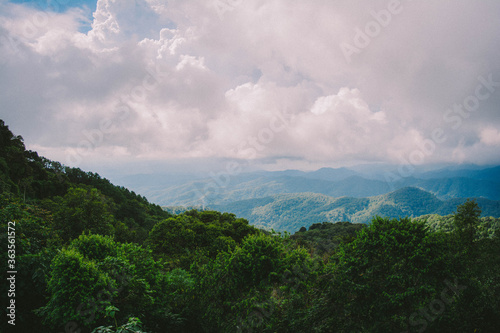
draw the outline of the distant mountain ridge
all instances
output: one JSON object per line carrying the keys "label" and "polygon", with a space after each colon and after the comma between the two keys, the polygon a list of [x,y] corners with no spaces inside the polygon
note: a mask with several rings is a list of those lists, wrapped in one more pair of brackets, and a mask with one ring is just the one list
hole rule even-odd
{"label": "distant mountain ridge", "polygon": [[310,172],[294,170],[277,171],[273,172],[263,171],[247,173],[232,176],[224,175],[212,175],[212,177],[201,179],[194,179],[184,176],[180,179],[174,180],[167,175],[139,175],[141,183],[134,182],[132,177],[121,182],[126,186],[144,195],[150,200],[163,206],[188,206],[219,205],[244,200],[261,198],[281,194],[310,192],[335,197],[345,196],[359,198],[381,195],[406,187],[417,187],[432,193],[442,200],[473,197],[484,198],[492,200],[500,200],[500,166],[482,169],[443,169],[415,174],[410,177],[384,180],[384,174],[380,173],[376,176],[370,176],[345,168],[324,168]]}
{"label": "distant mountain ridge", "polygon": [[500,166],[490,167],[491,168],[482,169],[476,170],[478,169],[461,169],[445,168],[433,171],[426,172],[418,177],[424,179],[447,178],[467,178],[481,180],[487,180],[496,182],[500,181]]}
{"label": "distant mountain ridge", "polygon": [[[386,194],[364,198],[343,197],[337,198],[315,193],[281,194],[263,198],[250,199],[212,206],[209,208],[225,212],[233,213],[248,220],[252,224],[258,227],[283,231],[295,232],[303,226],[307,227],[315,223],[345,221],[359,223],[369,223],[372,217],[376,215],[394,218],[409,216],[414,217],[429,214],[447,215],[453,213],[458,205],[462,204],[467,199],[459,198],[447,200],[440,200],[434,194],[415,187],[406,187]],[[500,202],[483,198],[476,198],[477,202],[482,209],[482,216],[500,217]]]}

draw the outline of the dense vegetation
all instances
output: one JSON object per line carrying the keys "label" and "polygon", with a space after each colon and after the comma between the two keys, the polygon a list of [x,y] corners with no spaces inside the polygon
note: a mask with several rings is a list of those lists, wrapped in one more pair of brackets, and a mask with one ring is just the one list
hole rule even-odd
{"label": "dense vegetation", "polygon": [[[453,214],[443,216],[435,214],[428,214],[413,219],[416,221],[421,221],[426,223],[431,231],[436,232],[445,232],[447,233],[455,231],[454,216]],[[487,217],[480,217],[478,222],[477,229],[478,237],[483,238],[493,238],[495,235],[500,233],[500,218],[494,218],[489,216]]]}
{"label": "dense vegetation", "polygon": [[[25,149],[22,138],[13,135],[2,122],[0,126],[0,177],[1,181],[0,214],[3,264],[7,264],[7,222],[15,222],[15,264],[17,271],[15,289],[15,332],[24,332],[318,332],[495,332],[500,325],[500,243],[497,220],[480,219],[480,208],[475,201],[465,201],[443,224],[434,216],[419,220],[375,217],[368,226],[346,222],[314,224],[292,235],[259,230],[232,214],[209,211],[189,210],[176,215],[166,212],[126,189],[114,186],[97,175],[62,166]],[[13,329],[4,313],[0,330],[7,333]],[[4,278],[1,292],[4,296],[11,287]]]}
{"label": "dense vegetation", "polygon": [[[357,223],[369,223],[374,215],[396,218],[409,216],[414,217],[434,213],[444,215],[453,213],[458,205],[462,204],[467,200],[458,198],[446,200],[440,200],[434,195],[424,190],[412,187],[407,187],[386,194],[365,198],[342,197],[337,198],[315,193],[299,193],[283,194],[270,197],[246,200],[211,206],[217,210],[233,213],[248,220],[254,225],[264,228],[292,232],[298,231],[301,226],[307,226],[325,221],[333,222],[346,221]],[[476,200],[482,210],[482,216],[487,217],[491,216],[500,217],[500,202],[483,198],[477,198]]]}
{"label": "dense vegetation", "polygon": [[366,224],[355,224],[348,222],[340,222],[334,223],[325,222],[321,223],[315,223],[310,226],[308,230],[303,226],[298,232],[291,236],[291,238],[296,240],[298,244],[309,249],[313,253],[320,256],[330,256],[340,244],[348,242],[355,238],[356,234],[367,226]]}

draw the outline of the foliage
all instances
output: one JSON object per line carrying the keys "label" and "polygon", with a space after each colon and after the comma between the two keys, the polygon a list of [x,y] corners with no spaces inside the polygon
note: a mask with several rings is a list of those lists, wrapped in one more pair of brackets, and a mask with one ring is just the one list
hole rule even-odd
{"label": "foliage", "polygon": [[146,332],[142,330],[142,323],[139,318],[134,317],[130,317],[132,318],[129,318],[127,323],[122,325],[123,326],[117,327],[115,331],[112,326],[105,327],[103,326],[98,327],[91,332],[94,333],[146,333]]}
{"label": "foliage", "polygon": [[303,293],[307,294],[307,288],[319,273],[321,264],[310,257],[307,251],[302,248],[294,246],[293,242],[274,234],[269,235],[259,234],[249,236],[231,253],[221,252],[215,260],[200,268],[196,275],[200,276],[195,289],[195,296],[199,301],[199,310],[203,309],[202,321],[206,323],[208,331],[232,331],[236,327],[248,329],[278,326],[282,324],[286,317],[294,317],[294,311],[286,312],[285,309],[295,309],[296,304],[292,304],[294,299],[306,307]]}
{"label": "foliage", "polygon": [[[33,203],[52,213],[55,221],[57,230],[66,242],[79,236],[83,230],[92,230],[96,233],[115,234],[119,240],[126,241],[143,242],[154,224],[158,221],[169,217],[171,214],[163,210],[160,206],[149,203],[145,198],[134,193],[125,188],[116,186],[107,180],[92,172],[85,172],[77,168],[67,167],[58,162],[52,161],[40,156],[35,152],[26,150],[21,136],[15,136],[0,119],[0,188],[4,197],[17,200],[26,203]],[[83,222],[78,224],[79,218]]]}
{"label": "foliage", "polygon": [[97,320],[102,318],[100,311],[82,310],[86,305],[91,304],[98,309],[104,308],[110,304],[109,299],[113,296],[114,281],[105,273],[99,270],[95,262],[88,260],[81,254],[73,249],[67,249],[60,252],[53,260],[51,266],[51,276],[48,282],[48,290],[51,296],[50,301],[37,312],[43,317],[45,322],[54,327],[67,322],[72,321],[83,322],[85,326],[95,323]]}
{"label": "foliage", "polygon": [[87,259],[92,260],[102,261],[109,256],[117,256],[117,245],[111,237],[95,234],[96,235],[91,234],[89,235],[81,235],[76,239],[71,242],[70,246],[75,249],[80,253],[84,255]]}
{"label": "foliage", "polygon": [[246,220],[236,218],[234,214],[223,213],[212,211],[201,211],[191,210],[175,217],[170,218],[157,223],[151,231],[146,243],[150,246],[154,253],[167,258],[171,267],[181,267],[187,270],[193,261],[202,262],[216,257],[219,252],[226,251],[234,249],[237,243],[240,243],[245,236],[255,233],[256,229],[248,224]]}
{"label": "foliage", "polygon": [[367,226],[364,224],[355,224],[348,222],[340,222],[334,223],[324,222],[322,223],[316,223],[310,226],[308,231],[304,229],[304,230],[295,233],[291,238],[296,240],[300,245],[310,248],[316,254],[320,256],[331,255],[336,248],[343,242],[348,242],[355,238],[356,234]]}
{"label": "foliage", "polygon": [[471,201],[467,200],[466,202],[458,207],[454,219],[455,230],[460,241],[465,247],[471,248],[476,237],[477,229],[479,223],[479,219],[481,212],[481,210],[475,201]]}
{"label": "foliage", "polygon": [[76,238],[85,231],[89,231],[93,233],[109,235],[113,233],[114,218],[110,211],[109,205],[105,197],[95,188],[88,188],[80,187],[71,187],[63,197],[54,197],[53,200],[46,200],[42,203],[54,213],[56,227],[61,233],[61,237],[66,241]]}
{"label": "foliage", "polygon": [[331,276],[319,311],[322,315],[322,320],[342,331],[367,331],[374,332],[408,330],[409,316],[430,299],[439,293],[443,279],[453,277],[453,259],[446,255],[446,239],[430,234],[423,223],[413,223],[408,219],[391,219],[375,217],[369,227],[360,232],[353,242],[341,245],[330,268]]}
{"label": "foliage", "polygon": [[[258,199],[258,212],[266,223],[278,213],[302,229],[293,235],[259,230],[234,214],[190,209],[173,215],[124,188],[115,186],[96,174],[64,166],[25,149],[22,138],[11,133],[2,121],[0,127],[0,227],[7,231],[9,221],[15,222],[16,277],[16,330],[28,332],[209,332],[495,332],[500,326],[500,219],[481,215],[495,210],[495,203],[481,199],[475,201],[453,200],[441,202],[428,193],[417,189],[405,189],[372,198],[329,198],[321,195],[307,194]],[[323,221],[345,220],[349,217],[367,218],[374,212],[399,218],[376,217],[367,225],[347,222],[331,223]],[[425,212],[424,207],[438,205],[448,216],[429,215],[414,219],[399,217]],[[3,295],[11,288],[5,279],[0,285]],[[10,254],[2,250],[0,257],[5,266]],[[247,213],[253,211],[246,201],[240,208]],[[0,332],[9,331],[5,320],[0,323]],[[0,238],[7,239],[6,232]]]}
{"label": "foliage", "polygon": [[[231,212],[250,221],[254,225],[264,229],[282,231],[296,232],[303,226],[308,227],[313,224],[325,222],[335,222],[348,221],[354,223],[370,223],[373,216],[385,216],[393,218],[414,217],[432,213],[445,214],[452,214],[458,205],[463,204],[466,199],[440,199],[433,194],[418,188],[410,187],[405,187],[390,193],[375,196],[367,198],[349,197],[331,197],[323,194],[311,193],[298,193],[280,194],[265,198],[259,198],[214,205],[213,208],[222,211]],[[500,202],[478,197],[476,201],[481,208],[483,217],[491,216],[500,217]]]}
{"label": "foliage", "polygon": [[[424,221],[431,231],[436,232],[441,232],[450,233],[455,231],[455,222],[454,224],[455,215],[453,214],[442,216],[435,214],[428,214],[430,215],[425,215],[412,219],[415,221]],[[476,233],[476,239],[489,238],[493,238],[497,235],[500,235],[500,218],[496,218],[489,216],[479,217]]]}

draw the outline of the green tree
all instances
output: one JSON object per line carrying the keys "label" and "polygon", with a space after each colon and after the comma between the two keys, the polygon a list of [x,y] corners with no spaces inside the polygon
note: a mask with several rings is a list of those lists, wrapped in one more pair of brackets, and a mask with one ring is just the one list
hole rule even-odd
{"label": "green tree", "polygon": [[116,257],[118,254],[118,246],[113,239],[109,236],[97,235],[91,234],[89,235],[81,235],[76,239],[71,242],[70,246],[75,249],[80,253],[84,255],[87,259],[101,262],[108,256]]}
{"label": "green tree", "polygon": [[205,330],[209,332],[234,332],[238,326],[241,331],[263,330],[271,332],[278,331],[288,331],[301,321],[310,307],[312,299],[308,299],[310,295],[308,291],[314,278],[320,270],[304,248],[295,248],[294,243],[277,234],[267,235],[262,233],[246,237],[240,245],[230,252],[220,252],[216,259],[199,268],[196,272],[198,278],[194,294],[197,303],[192,305],[201,314],[197,320],[202,323]]}
{"label": "green tree", "polygon": [[106,274],[99,270],[95,262],[87,259],[80,253],[74,249],[67,249],[60,252],[52,261],[50,279],[48,282],[48,290],[50,297],[48,303],[37,311],[47,324],[54,328],[61,327],[70,321],[74,321],[86,327],[96,323],[100,319],[104,318],[104,310],[107,306],[111,305],[110,301],[113,295],[113,291],[116,290],[113,280]]}
{"label": "green tree", "polygon": [[161,253],[172,256],[184,253],[195,246],[195,232],[188,227],[193,218],[185,216],[179,216],[177,217],[169,218],[158,223],[154,226],[149,235],[148,243],[155,253]]}
{"label": "green tree", "polygon": [[93,330],[92,333],[145,333],[147,332],[143,331],[142,324],[142,323],[139,318],[134,317],[130,317],[127,323],[120,326],[121,327],[116,327],[116,331],[112,326],[106,326],[108,327],[102,326],[98,327]]}
{"label": "green tree", "polygon": [[[33,314],[34,310],[46,304],[47,291],[46,293],[47,281],[46,276],[49,272],[50,263],[55,254],[54,246],[60,246],[59,238],[55,230],[50,212],[45,211],[36,206],[22,203],[20,199],[10,199],[4,195],[0,195],[0,229],[6,232],[0,236],[2,246],[6,244],[0,256],[5,271],[11,270],[4,266],[8,263],[7,259],[13,259],[8,255],[7,246],[7,236],[8,226],[15,229],[15,244],[9,244],[15,246],[15,265],[18,269],[15,292],[16,302],[16,328],[20,331],[32,331],[42,326],[40,318]],[[1,294],[7,295],[8,285],[6,280],[0,284]],[[0,325],[0,331],[5,332],[9,331],[7,322],[3,321]],[[7,223],[11,221],[15,223]]]}
{"label": "green tree", "polygon": [[111,211],[110,202],[95,188],[79,186],[70,188],[64,197],[55,197],[53,201],[49,200],[45,201],[45,206],[53,211],[56,228],[61,232],[61,236],[66,242],[76,238],[84,232],[90,232],[96,234],[109,235],[113,234],[114,230],[113,225],[115,221]]}
{"label": "green tree", "polygon": [[454,216],[455,231],[458,237],[460,243],[464,245],[468,251],[469,250],[472,249],[474,241],[476,237],[477,232],[480,221],[481,210],[476,201],[467,199],[465,203],[457,207],[457,211]]}
{"label": "green tree", "polygon": [[392,219],[375,217],[368,228],[363,229],[352,242],[341,244],[330,266],[330,277],[324,280],[325,293],[319,300],[316,315],[311,321],[317,323],[319,330],[341,331],[382,332],[392,332],[410,330],[410,316],[421,307],[427,304],[444,288],[443,281],[455,277],[453,261],[449,256],[450,251],[445,235],[430,234],[423,222],[414,223],[409,219]]}
{"label": "green tree", "polygon": [[196,300],[193,297],[193,289],[195,278],[188,272],[182,269],[175,269],[169,272],[158,274],[158,280],[155,289],[155,300],[154,309],[148,313],[149,325],[148,327],[155,332],[196,332],[200,330],[199,323],[196,319],[197,314],[193,311]]}

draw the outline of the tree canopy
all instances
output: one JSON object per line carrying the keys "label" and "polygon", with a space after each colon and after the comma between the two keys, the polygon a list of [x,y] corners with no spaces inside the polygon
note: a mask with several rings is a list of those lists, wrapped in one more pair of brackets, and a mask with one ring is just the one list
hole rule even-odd
{"label": "tree canopy", "polygon": [[[0,225],[3,231],[15,227],[15,243],[9,240],[1,244],[15,245],[15,265],[18,271],[15,284],[16,329],[22,332],[67,332],[98,333],[149,332],[486,332],[496,332],[500,326],[500,220],[482,216],[476,200],[469,200],[457,207],[453,216],[427,215],[417,219],[374,216],[368,225],[345,222],[334,223],[301,221],[301,225],[311,225],[292,235],[261,230],[233,214],[192,209],[169,213],[129,190],[114,185],[97,174],[67,167],[39,156],[36,152],[26,150],[21,137],[13,135],[0,120]],[[0,257],[5,266],[12,257],[11,252],[1,251]],[[5,278],[0,291],[6,296],[11,286]],[[7,332],[11,327],[5,319],[0,324],[0,332]]]}

